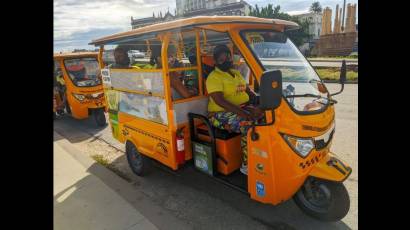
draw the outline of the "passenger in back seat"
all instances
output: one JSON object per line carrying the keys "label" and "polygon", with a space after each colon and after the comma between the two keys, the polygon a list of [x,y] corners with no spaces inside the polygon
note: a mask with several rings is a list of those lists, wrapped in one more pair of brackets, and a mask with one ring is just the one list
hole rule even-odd
{"label": "passenger in back seat", "polygon": [[232,132],[241,133],[242,137],[241,142],[242,154],[242,165],[240,170],[242,173],[247,175],[247,133],[249,126],[240,124],[249,121],[253,121],[257,120],[263,116],[263,111],[257,107],[249,104],[249,100],[250,96],[255,96],[253,92],[248,87],[245,80],[237,70],[233,69],[232,55],[228,47],[224,45],[217,45],[214,49],[215,70],[210,73],[206,81],[207,90],[210,97],[208,105],[208,115],[212,125],[218,128],[227,130]]}
{"label": "passenger in back seat", "polygon": [[[188,98],[196,95],[198,91],[195,91],[191,89],[186,88],[183,84],[181,80],[181,76],[185,75],[184,71],[174,71],[169,73],[173,100],[175,100],[183,98]],[[178,60],[177,60],[175,47],[174,47],[170,45],[168,48],[168,60],[169,68],[174,68],[183,67],[183,63]],[[161,51],[161,47],[153,47],[151,56],[152,54],[151,61],[152,59],[155,63],[155,67],[158,68],[162,68]]]}

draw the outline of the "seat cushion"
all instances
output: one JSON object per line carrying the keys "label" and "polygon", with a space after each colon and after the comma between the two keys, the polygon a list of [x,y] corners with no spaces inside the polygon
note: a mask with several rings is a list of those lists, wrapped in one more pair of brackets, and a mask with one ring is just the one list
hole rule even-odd
{"label": "seat cushion", "polygon": [[[215,138],[224,140],[228,140],[229,139],[237,136],[241,134],[239,133],[229,132],[229,131],[213,127],[214,129],[215,134]],[[200,124],[202,125],[198,126],[198,133],[209,136],[207,128],[204,124]]]}

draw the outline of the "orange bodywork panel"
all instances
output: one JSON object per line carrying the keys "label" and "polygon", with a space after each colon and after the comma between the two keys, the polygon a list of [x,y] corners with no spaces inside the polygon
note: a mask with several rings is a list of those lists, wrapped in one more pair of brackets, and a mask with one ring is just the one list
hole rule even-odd
{"label": "orange bodywork panel", "polygon": [[[241,135],[236,136],[231,138],[225,139],[227,140],[216,138],[216,144],[217,164],[217,168],[218,172],[224,175],[228,175],[239,168],[241,164],[242,160],[242,154],[240,142],[241,142]],[[208,135],[198,134],[198,137],[202,140],[209,142],[210,138]],[[207,130],[206,126],[203,124],[197,127],[198,129]]]}
{"label": "orange bodywork panel", "polygon": [[[322,135],[324,131],[320,132],[304,129],[302,124],[323,127],[329,126],[334,118],[334,108],[330,107],[322,113],[301,117],[291,111],[284,100],[275,112],[275,123],[271,126],[264,126],[256,127],[255,130],[259,135],[258,141],[252,141],[248,131],[248,188],[251,198],[263,203],[278,204],[291,198],[297,191],[304,182],[308,176],[316,176],[323,179],[327,178],[333,181],[339,181],[340,177],[335,176],[337,170],[332,167],[325,167],[327,160],[330,156],[328,147],[319,151],[314,149],[304,158],[297,154],[282,137],[280,133],[289,134],[296,134],[300,137],[313,137]],[[267,117],[271,117],[270,113],[267,113]]]}
{"label": "orange bodywork panel", "polygon": [[118,112],[119,134],[117,139],[123,142],[127,140],[132,142],[142,154],[154,159],[175,170],[177,169],[176,158],[175,152],[173,151],[172,136],[175,136],[175,132],[172,132],[167,126],[160,124],[135,117],[122,112]]}
{"label": "orange bodywork panel", "polygon": [[342,182],[351,174],[352,170],[348,165],[340,160],[340,158],[337,158],[333,153],[329,152],[320,162],[318,162],[309,174],[311,176],[322,179],[340,182]]}

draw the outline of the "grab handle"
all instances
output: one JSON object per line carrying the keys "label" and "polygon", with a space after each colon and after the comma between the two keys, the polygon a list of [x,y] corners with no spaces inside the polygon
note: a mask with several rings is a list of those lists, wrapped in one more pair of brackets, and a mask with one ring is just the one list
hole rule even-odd
{"label": "grab handle", "polygon": [[211,125],[210,121],[209,120],[206,116],[199,114],[192,113],[188,113],[189,123],[191,134],[191,139],[195,141],[200,141],[197,128],[195,125],[194,120],[197,119],[201,120],[206,126],[208,130],[209,135],[211,139],[211,143],[215,144],[215,132]]}

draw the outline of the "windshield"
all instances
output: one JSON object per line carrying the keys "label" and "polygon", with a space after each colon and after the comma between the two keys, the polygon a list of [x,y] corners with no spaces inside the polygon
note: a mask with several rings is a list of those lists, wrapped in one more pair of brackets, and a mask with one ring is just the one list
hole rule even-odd
{"label": "windshield", "polygon": [[[324,108],[329,102],[327,99],[328,91],[312,67],[294,44],[288,39],[284,33],[267,30],[260,30],[256,31],[242,31],[241,34],[244,40],[253,51],[254,54],[266,70],[279,70],[282,72],[283,88],[283,94],[287,101],[296,111],[311,112],[318,111]],[[304,95],[297,97],[288,97],[291,95],[297,96]]]}
{"label": "windshield", "polygon": [[99,75],[100,73],[99,65],[96,58],[79,58],[75,59],[68,59],[64,61],[65,67],[69,76],[73,83],[75,85],[79,87],[89,87],[99,85],[101,84],[101,80]]}

